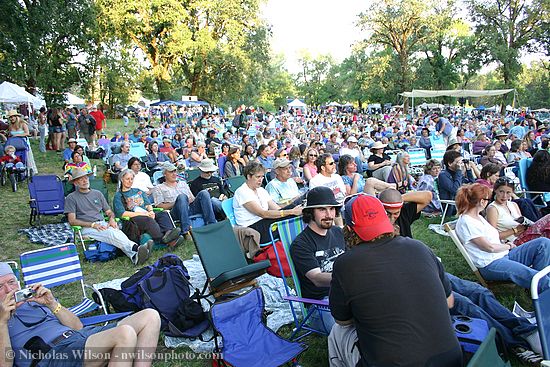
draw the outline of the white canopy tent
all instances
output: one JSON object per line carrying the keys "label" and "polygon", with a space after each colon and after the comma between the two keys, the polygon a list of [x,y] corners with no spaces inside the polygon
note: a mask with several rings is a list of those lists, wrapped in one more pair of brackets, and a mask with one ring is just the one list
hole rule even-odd
{"label": "white canopy tent", "polygon": [[23,88],[15,84],[5,81],[0,86],[0,103],[27,104],[32,104],[35,109],[39,109],[41,107],[46,105],[44,100],[29,93]]}
{"label": "white canopy tent", "polygon": [[414,112],[414,98],[433,98],[442,96],[446,96],[459,98],[470,97],[477,97],[496,96],[514,92],[514,103],[515,101],[515,89],[486,90],[472,90],[460,89],[458,90],[413,90],[410,92],[405,92],[401,93],[402,96],[412,99],[412,109]]}
{"label": "white canopy tent", "polygon": [[288,103],[287,104],[288,107],[297,108],[303,108],[303,109],[307,108],[307,104],[301,101],[297,98],[292,101]]}
{"label": "white canopy tent", "polygon": [[70,93],[66,93],[65,96],[65,100],[69,105],[76,106],[84,106],[86,105],[86,101],[83,99],[75,95]]}
{"label": "white canopy tent", "polygon": [[341,107],[342,105],[337,102],[334,101],[329,103],[325,106],[337,107]]}

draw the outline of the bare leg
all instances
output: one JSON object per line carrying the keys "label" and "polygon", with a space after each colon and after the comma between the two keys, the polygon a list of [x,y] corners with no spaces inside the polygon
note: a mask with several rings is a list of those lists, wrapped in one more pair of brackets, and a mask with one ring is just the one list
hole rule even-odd
{"label": "bare leg", "polygon": [[391,188],[395,189],[397,184],[393,183],[388,183],[372,177],[366,179],[364,190],[365,193],[375,196],[377,192],[380,192],[386,189]]}
{"label": "bare leg", "polygon": [[[127,325],[132,327],[137,335],[137,341],[135,345],[135,352],[142,356],[152,357],[153,352],[156,348],[158,341],[161,323],[160,317],[157,311],[152,309],[145,309],[120,321],[118,325]],[[152,363],[152,358],[147,358],[143,360],[135,361],[134,367],[150,367]],[[143,351],[141,355],[139,351]]]}
{"label": "bare leg", "polygon": [[[123,353],[131,352],[135,348],[137,337],[133,328],[127,325],[120,325],[116,327],[93,335],[88,338],[85,345],[85,351],[89,351],[90,355],[94,354],[94,360],[84,360],[84,366],[89,367],[104,366],[107,361],[109,366],[132,366],[134,361],[130,358],[124,358]],[[110,355],[110,360],[96,358],[101,355],[107,356]]]}

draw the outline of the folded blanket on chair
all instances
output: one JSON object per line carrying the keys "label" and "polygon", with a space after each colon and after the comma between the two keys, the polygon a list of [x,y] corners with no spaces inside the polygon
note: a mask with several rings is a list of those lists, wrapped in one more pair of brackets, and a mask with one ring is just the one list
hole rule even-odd
{"label": "folded blanket on chair", "polygon": [[74,235],[69,223],[59,223],[57,224],[48,224],[38,227],[34,227],[19,229],[18,232],[27,234],[32,243],[41,243],[48,247],[71,242],[74,242]]}

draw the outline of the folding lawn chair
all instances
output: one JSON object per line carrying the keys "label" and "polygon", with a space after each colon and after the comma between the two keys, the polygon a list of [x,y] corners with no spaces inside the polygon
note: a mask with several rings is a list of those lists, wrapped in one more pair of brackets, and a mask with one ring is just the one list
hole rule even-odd
{"label": "folding lawn chair", "polygon": [[504,284],[515,284],[510,281],[489,281],[485,280],[473,262],[471,258],[463,244],[457,235],[454,227],[456,223],[448,223],[444,225],[445,230],[449,235],[455,245],[462,255],[465,260],[472,271],[476,276],[481,285],[482,285],[486,288],[490,288],[489,285]]}
{"label": "folding lawn chair", "polygon": [[547,206],[550,201],[550,192],[545,192],[533,191],[529,190],[527,183],[527,171],[532,163],[532,158],[522,158],[518,163],[518,173],[520,184],[521,189],[526,198],[531,199],[538,208]]}
{"label": "folding lawn chair", "polygon": [[470,360],[467,365],[467,367],[510,367],[511,365],[509,361],[504,361],[499,354],[497,349],[496,340],[496,328],[491,328],[487,336],[479,347],[474,356]]}
{"label": "folding lawn chair", "polygon": [[32,227],[36,221],[41,226],[40,217],[42,215],[58,215],[64,213],[64,189],[62,181],[58,176],[52,175],[39,175],[31,177],[28,186],[30,198],[29,204],[31,209],[29,223]]}
{"label": "folding lawn chair", "polygon": [[233,206],[233,198],[229,198],[222,201],[222,209],[227,218],[230,222],[232,226],[235,226],[236,224],[235,216]]}
{"label": "folding lawn chair", "polygon": [[203,293],[207,285],[216,298],[221,295],[250,286],[256,285],[256,280],[255,278],[265,273],[267,268],[271,265],[267,260],[251,264],[248,264],[235,235],[232,227],[228,219],[224,221],[197,228],[191,228],[191,234],[202,264],[206,274],[207,280]]}
{"label": "folding lawn chair", "polygon": [[223,339],[222,353],[224,361],[235,367],[274,367],[283,365],[290,362],[296,362],[296,358],[308,347],[303,344],[289,341],[284,339],[268,328],[262,320],[265,302],[261,288],[255,287],[239,297],[215,303],[210,310],[211,319],[214,327]]}
{"label": "folding lawn chair", "polygon": [[531,287],[531,296],[535,312],[539,334],[543,351],[543,356],[546,362],[550,362],[550,315],[549,311],[550,307],[550,288],[539,293],[539,284],[543,278],[546,282],[548,275],[550,272],[550,265],[540,271],[532,278]]}
{"label": "folding lawn chair", "polygon": [[[82,290],[82,301],[77,305],[67,308],[77,316],[83,315],[96,310],[100,310],[105,314],[100,317],[85,318],[80,320],[87,325],[94,324],[100,322],[105,322],[123,317],[130,313],[113,314],[108,315],[101,293],[91,286],[84,283],[83,276],[77,250],[75,244],[65,244],[27,252],[20,255],[21,269],[24,286],[28,287],[33,284],[40,283],[46,287],[50,288],[75,282],[79,282]],[[100,303],[97,303],[86,296],[86,289],[90,289],[97,297]]]}
{"label": "folding lawn chair", "polygon": [[198,169],[187,169],[186,171],[185,169],[184,176],[185,178],[188,183],[200,176],[200,172],[202,172]]}
{"label": "folding lawn chair", "polygon": [[233,176],[235,177],[231,177],[224,179],[224,182],[227,190],[231,197],[232,196],[233,196],[235,192],[241,185],[245,183],[246,179],[244,176]]}
{"label": "folding lawn chair", "polygon": [[431,149],[430,147],[431,154],[431,158],[434,159],[435,159],[441,162],[446,151],[445,147],[435,147],[437,148],[432,147]]}
{"label": "folding lawn chair", "polygon": [[410,166],[413,173],[423,173],[423,168],[426,163],[426,154],[424,149],[422,148],[418,148],[416,149],[410,149],[406,152],[409,154],[410,158]]}
{"label": "folding lawn chair", "polygon": [[131,143],[130,146],[130,150],[129,152],[132,156],[137,157],[142,161],[147,157],[148,153],[143,142],[137,142],[135,143]]}
{"label": "folding lawn chair", "polygon": [[[327,300],[319,300],[303,298],[301,292],[301,288],[298,276],[291,257],[290,250],[291,245],[296,236],[304,230],[306,226],[301,216],[280,221],[272,224],[270,234],[272,235],[275,229],[277,229],[282,243],[291,273],[292,280],[296,289],[296,295],[293,294],[286,278],[282,277],[286,295],[282,298],[289,302],[290,308],[294,319],[295,327],[289,340],[298,340],[308,335],[313,332],[328,335],[331,330],[319,330],[311,327],[306,324],[314,313],[331,312]],[[281,261],[281,254],[279,254],[275,245],[275,253],[280,270],[282,275],[284,273]],[[299,305],[302,317],[301,321],[295,308],[295,303]],[[307,330],[303,335],[297,336],[302,330]]]}

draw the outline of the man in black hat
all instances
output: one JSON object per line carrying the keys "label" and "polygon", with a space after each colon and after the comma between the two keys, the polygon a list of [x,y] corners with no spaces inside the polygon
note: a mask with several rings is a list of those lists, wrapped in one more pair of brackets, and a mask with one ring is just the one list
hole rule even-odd
{"label": "man in black hat", "polygon": [[[332,277],[332,266],[335,259],[344,252],[345,246],[342,229],[334,224],[334,219],[339,211],[340,205],[336,200],[332,190],[322,185],[309,191],[306,197],[306,203],[302,212],[304,222],[308,224],[305,230],[298,235],[293,242],[290,249],[291,257],[295,267],[300,283],[303,297],[314,299],[328,299],[329,288]],[[329,332],[334,324],[334,320],[329,312],[320,312],[320,315],[316,313],[311,316],[311,327]]]}

